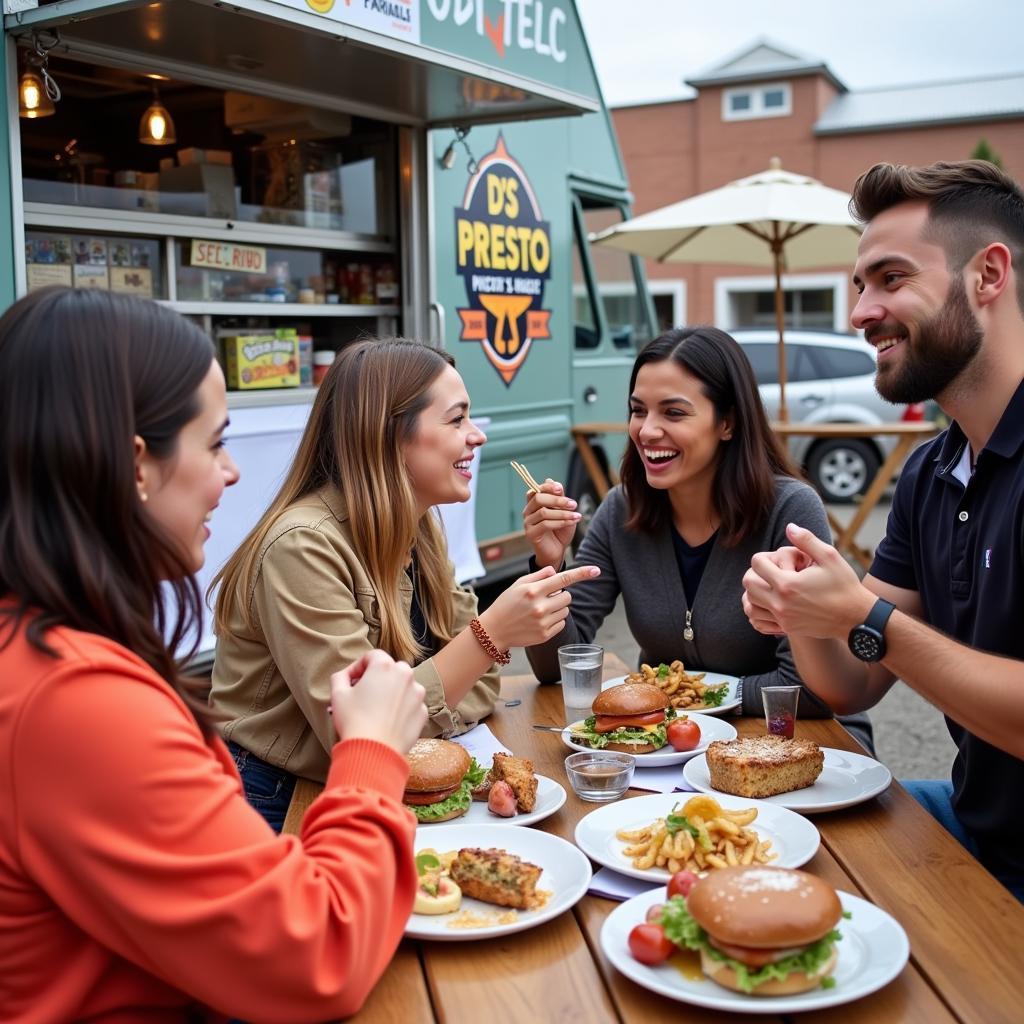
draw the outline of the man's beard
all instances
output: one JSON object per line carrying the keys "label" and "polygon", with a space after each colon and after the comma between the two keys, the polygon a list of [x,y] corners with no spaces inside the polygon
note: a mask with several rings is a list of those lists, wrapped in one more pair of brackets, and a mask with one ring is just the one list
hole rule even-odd
{"label": "man's beard", "polygon": [[[931,400],[942,394],[973,360],[979,351],[983,340],[983,332],[968,302],[963,279],[954,279],[950,284],[948,295],[942,307],[932,318],[921,325],[913,342],[908,336],[901,343],[905,349],[901,365],[887,370],[883,364],[876,375],[876,389],[885,400],[895,404],[909,404]],[[884,326],[870,333],[880,334],[889,330]]]}

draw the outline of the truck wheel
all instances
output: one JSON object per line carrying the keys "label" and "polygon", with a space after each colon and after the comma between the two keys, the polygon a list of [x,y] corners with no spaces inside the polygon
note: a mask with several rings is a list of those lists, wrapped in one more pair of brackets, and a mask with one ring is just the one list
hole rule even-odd
{"label": "truck wheel", "polygon": [[880,465],[880,458],[876,449],[869,442],[856,439],[837,439],[818,442],[812,449],[807,460],[807,477],[826,503],[845,504],[851,503],[864,494],[874,479]]}

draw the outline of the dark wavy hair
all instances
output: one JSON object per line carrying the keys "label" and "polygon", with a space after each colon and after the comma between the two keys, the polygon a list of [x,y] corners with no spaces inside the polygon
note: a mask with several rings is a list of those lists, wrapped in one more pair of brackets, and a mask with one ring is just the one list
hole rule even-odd
{"label": "dark wavy hair", "polygon": [[142,437],[153,456],[172,464],[181,428],[199,413],[198,389],[213,362],[213,347],[206,335],[179,315],[152,302],[102,291],[55,287],[39,290],[16,302],[0,319],[0,452],[5,463],[0,482],[0,644],[5,647],[27,620],[27,641],[42,653],[58,656],[45,638],[48,628],[64,626],[109,638],[137,654],[182,695],[205,730],[210,719],[195,684],[181,675],[173,651],[190,657],[198,642],[202,600],[183,551],[148,513],[139,496],[135,476],[134,436]]}
{"label": "dark wavy hair", "polygon": [[1017,298],[1019,307],[1024,311],[1024,191],[1015,180],[999,168],[986,160],[966,160],[957,162],[941,162],[919,167],[881,163],[875,165],[856,179],[850,203],[851,216],[863,222],[869,222],[886,210],[906,202],[924,202],[928,207],[927,236],[945,249],[949,271],[959,274],[973,255],[993,241],[1003,242],[1010,251],[1013,265],[1017,272]]}
{"label": "dark wavy hair", "polygon": [[[724,546],[735,546],[762,528],[775,502],[776,475],[797,475],[776,435],[770,429],[750,362],[738,343],[729,334],[710,326],[671,329],[648,343],[637,356],[631,374],[629,392],[632,396],[639,371],[646,365],[671,360],[700,381],[703,394],[713,403],[717,422],[733,415],[732,439],[720,444],[718,462],[712,486],[712,499],[720,520],[720,537]],[[665,527],[671,520],[671,507],[667,493],[649,486],[642,461],[634,444],[628,443],[622,458],[620,473],[629,509],[628,529],[652,533]]]}

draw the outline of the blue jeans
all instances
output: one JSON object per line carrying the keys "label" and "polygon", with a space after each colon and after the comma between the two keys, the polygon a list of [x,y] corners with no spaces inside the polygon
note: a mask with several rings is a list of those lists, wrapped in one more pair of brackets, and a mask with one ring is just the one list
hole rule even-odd
{"label": "blue jeans", "polygon": [[[900,783],[972,856],[980,859],[977,844],[961,824],[952,807],[952,782],[941,780],[907,780]],[[996,874],[997,878],[1020,902],[1024,903],[1024,877],[1017,875]]]}
{"label": "blue jeans", "polygon": [[246,799],[265,819],[276,832],[281,832],[296,782],[296,777],[285,770],[267,763],[233,741],[229,741],[228,746],[242,780]]}

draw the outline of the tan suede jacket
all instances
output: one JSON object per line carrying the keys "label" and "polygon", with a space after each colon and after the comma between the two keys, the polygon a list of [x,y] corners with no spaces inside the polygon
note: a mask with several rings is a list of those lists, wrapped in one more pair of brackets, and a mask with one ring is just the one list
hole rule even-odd
{"label": "tan suede jacket", "polygon": [[[266,761],[299,776],[322,783],[330,766],[329,751],[337,739],[328,711],[331,674],[349,665],[381,641],[378,601],[353,542],[342,498],[333,486],[299,500],[282,514],[268,535],[259,556],[255,583],[247,598],[258,626],[252,631],[237,616],[218,639],[210,702],[229,717],[221,733]],[[493,665],[456,708],[449,708],[432,658],[414,667],[415,678],[425,687],[429,718],[424,735],[445,737],[465,731],[492,712],[499,690],[498,670]],[[452,577],[451,597],[455,608],[453,632],[461,632],[477,613],[476,595],[458,586]],[[411,607],[413,585],[403,571],[396,581],[407,614]]]}

